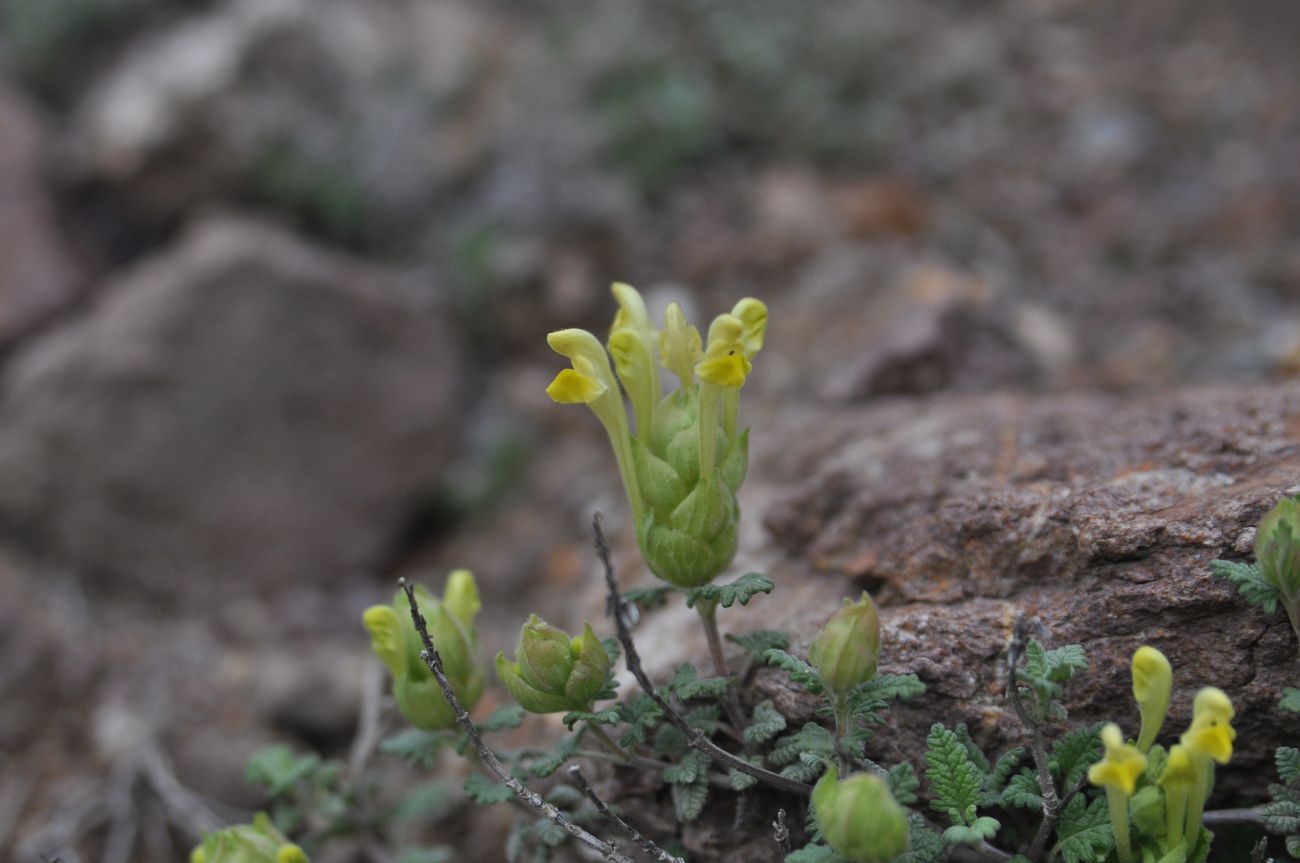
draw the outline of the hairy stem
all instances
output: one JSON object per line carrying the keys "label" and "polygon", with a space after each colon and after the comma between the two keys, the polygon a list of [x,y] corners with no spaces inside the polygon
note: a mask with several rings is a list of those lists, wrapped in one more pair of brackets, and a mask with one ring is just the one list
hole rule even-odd
{"label": "hairy stem", "polygon": [[1030,750],[1035,763],[1038,783],[1043,802],[1043,818],[1027,853],[1028,858],[1036,863],[1043,860],[1047,845],[1060,815],[1061,804],[1050,770],[1050,763],[1041,724],[1024,706],[1017,682],[1017,668],[1021,654],[1018,644],[1021,640],[1018,636],[1013,639],[1012,648],[1008,654],[1008,686],[1007,691],[1015,712],[1030,735]]}

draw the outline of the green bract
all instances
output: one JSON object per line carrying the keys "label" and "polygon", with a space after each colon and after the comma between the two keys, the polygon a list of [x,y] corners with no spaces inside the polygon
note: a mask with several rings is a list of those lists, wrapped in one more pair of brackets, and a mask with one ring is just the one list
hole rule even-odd
{"label": "green bract", "polygon": [[845,597],[843,606],[831,616],[809,648],[809,658],[827,689],[839,696],[845,695],[857,686],[875,677],[880,653],[880,631],[876,609],[868,594],[863,592],[860,601],[854,602]]}
{"label": "green bract", "polygon": [[1265,580],[1277,590],[1281,603],[1292,620],[1293,626],[1300,634],[1300,496],[1282,499],[1264,518],[1258,526],[1255,543],[1256,562]]}
{"label": "green bract", "polygon": [[[371,635],[373,651],[383,660],[393,677],[396,700],[404,716],[415,726],[427,730],[447,729],[456,726],[456,718],[439,685],[421,656],[422,645],[411,619],[409,603],[404,592],[400,590],[391,606],[373,606],[364,612],[363,621]],[[441,602],[421,587],[415,587],[420,610],[426,619],[430,636],[443,662],[443,669],[457,696],[468,711],[473,709],[483,692],[485,679],[478,657],[477,635],[473,621],[481,606],[475,582],[468,570],[457,570],[450,576]]]}
{"label": "green bract", "polygon": [[502,652],[496,656],[496,670],[500,680],[524,709],[536,713],[588,710],[603,688],[610,669],[610,659],[599,639],[595,635],[589,623],[584,622],[583,634],[573,639],[563,632],[533,614],[522,628],[514,662],[510,662]]}
{"label": "green bract", "polygon": [[854,774],[840,782],[836,767],[829,767],[812,791],[812,803],[817,823],[827,844],[840,855],[858,863],[885,863],[906,852],[909,845],[907,814],[893,798],[885,782],[877,776],[865,773]]}
{"label": "green bract", "polygon": [[258,813],[250,824],[232,826],[205,834],[200,845],[192,850],[189,863],[308,863],[308,857],[299,846],[292,843],[279,832],[264,813]]}
{"label": "green bract", "polygon": [[[736,552],[739,511],[736,494],[748,468],[748,433],[737,428],[739,392],[765,339],[767,316],[765,304],[751,298],[742,299],[730,312],[714,319],[705,342],[675,302],[667,308],[662,331],[653,329],[642,297],[632,287],[617,283],[612,290],[620,306],[607,342],[609,361],[596,338],[585,330],[561,330],[548,335],[549,346],[572,361],[572,368],[562,370],[546,390],[557,403],[587,404],[602,422],[610,439],[631,506],[638,544],[650,570],[667,582],[686,589],[706,585],[723,572]],[[659,366],[678,376],[680,388],[663,397]],[[634,422],[630,422],[619,389],[626,391]]]}

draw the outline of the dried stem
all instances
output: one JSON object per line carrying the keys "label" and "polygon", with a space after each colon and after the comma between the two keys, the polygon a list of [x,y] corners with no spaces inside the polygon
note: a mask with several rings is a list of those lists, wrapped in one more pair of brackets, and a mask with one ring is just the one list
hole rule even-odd
{"label": "dried stem", "polygon": [[695,728],[658,693],[643,668],[626,620],[625,602],[619,591],[609,547],[603,534],[601,513],[596,513],[593,519],[596,549],[603,565],[610,599],[609,606],[615,621],[619,640],[622,645],[628,670],[634,676],[643,692],[655,702],[669,721],[684,733],[690,746],[728,767],[740,771],[781,790],[810,797],[812,789],[809,785],[793,780],[740,759],[715,744],[702,732]]}
{"label": "dried stem", "polygon": [[423,646],[421,656],[439,684],[461,727],[487,767],[499,780],[510,788],[518,798],[543,815],[581,843],[595,850],[609,863],[633,863],[613,843],[600,839],[570,821],[553,805],[515,779],[504,767],[493,751],[488,748],[481,738],[473,721],[459,700],[444,672],[441,658],[429,634],[426,621],[420,612],[414,588],[403,578],[398,581],[408,599],[412,619]]}
{"label": "dried stem", "polygon": [[786,816],[786,812],[783,808],[778,810],[776,820],[772,825],[774,829],[774,839],[783,858],[791,853],[790,834],[785,822]]}
{"label": "dried stem", "polygon": [[596,793],[577,765],[571,765],[568,769],[569,774],[579,786],[585,795],[601,813],[613,821],[650,856],[661,863],[685,863],[682,859],[669,854],[643,835],[631,825],[611,810],[608,806]]}
{"label": "dried stem", "polygon": [[1008,684],[1007,691],[1015,712],[1030,735],[1030,748],[1037,770],[1037,780],[1043,800],[1043,819],[1026,855],[1032,861],[1042,860],[1047,844],[1059,818],[1062,804],[1050,772],[1050,764],[1041,724],[1025,709],[1017,684],[1017,668],[1022,655],[1024,642],[1023,631],[1024,624],[1022,616],[1015,623],[1011,646],[1008,652]]}

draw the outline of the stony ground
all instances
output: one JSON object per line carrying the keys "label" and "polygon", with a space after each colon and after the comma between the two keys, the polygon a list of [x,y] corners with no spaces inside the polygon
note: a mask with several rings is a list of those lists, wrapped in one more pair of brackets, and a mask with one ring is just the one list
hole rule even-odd
{"label": "stony ground", "polygon": [[[378,684],[357,617],[406,574],[436,585],[453,565],[474,568],[488,596],[483,646],[508,650],[527,611],[566,625],[602,614],[586,525],[593,508],[607,511],[628,582],[640,580],[609,456],[590,415],[550,404],[541,392],[558,365],[542,336],[561,325],[605,326],[610,279],[633,281],[657,304],[678,297],[702,320],[748,293],[770,301],[771,335],[745,396],[755,449],[739,563],[773,572],[779,592],[750,613],[806,639],[840,596],[867,587],[885,608],[887,667],[918,672],[931,686],[925,704],[901,712],[882,753],[907,753],[932,719],[966,720],[993,749],[1016,732],[997,699],[999,659],[1014,615],[1028,612],[1051,640],[1087,642],[1095,670],[1071,696],[1078,717],[1099,719],[1123,688],[1122,657],[1140,640],[1158,644],[1181,671],[1176,714],[1198,684],[1218,681],[1243,705],[1240,769],[1222,772],[1224,795],[1243,794],[1283,728],[1269,707],[1295,667],[1293,635],[1208,576],[1208,560],[1249,554],[1249,527],[1277,496],[1300,486],[1300,396],[1289,380],[1300,366],[1300,124],[1295,19],[1279,0],[1230,4],[1051,0],[826,2],[807,12],[776,0],[539,2],[413,0],[0,0],[0,857],[35,863],[44,852],[109,863],[174,860],[200,827],[261,805],[241,774],[250,753],[274,740],[358,760],[358,711]],[[639,634],[660,668],[699,648],[686,615],[652,615]],[[469,833],[466,859],[496,859],[504,811]],[[684,838],[710,860],[735,837],[704,824]],[[334,851],[340,861],[387,853],[374,846]],[[808,708],[790,693],[773,691],[793,716]],[[410,772],[382,763],[395,786]]]}

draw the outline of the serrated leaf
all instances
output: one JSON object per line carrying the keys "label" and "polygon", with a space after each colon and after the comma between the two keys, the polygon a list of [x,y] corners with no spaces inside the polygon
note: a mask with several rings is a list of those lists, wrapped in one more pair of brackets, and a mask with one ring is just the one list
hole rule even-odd
{"label": "serrated leaf", "polygon": [[724,639],[740,646],[757,659],[761,659],[764,652],[770,649],[788,649],[790,642],[790,636],[783,631],[763,629],[744,633],[739,635],[727,634]]}
{"label": "serrated leaf", "polygon": [[579,739],[576,734],[562,739],[550,752],[533,754],[527,761],[526,768],[535,778],[545,778],[550,776],[565,763],[576,755]]}
{"label": "serrated leaf", "polygon": [[1285,688],[1283,691],[1283,696],[1279,704],[1279,708],[1284,711],[1300,713],[1300,689],[1294,688]]}
{"label": "serrated leaf", "polygon": [[797,762],[802,754],[811,753],[831,757],[835,752],[834,738],[829,730],[815,723],[808,723],[795,733],[783,736],[777,739],[772,750],[767,757],[770,764],[778,767]]}
{"label": "serrated leaf", "polygon": [[1003,754],[992,767],[986,777],[981,805],[996,805],[1000,802],[1001,794],[1006,785],[1025,753],[1025,748],[1017,747]]}
{"label": "serrated leaf", "polygon": [[908,806],[917,802],[918,797],[916,792],[921,784],[912,764],[908,762],[902,762],[889,769],[887,776],[887,780],[891,794],[900,805]]}
{"label": "serrated leaf", "polygon": [[738,792],[742,792],[754,786],[758,782],[757,778],[734,768],[729,768],[728,775],[733,789]]}
{"label": "serrated leaf", "polygon": [[672,784],[692,784],[706,776],[712,759],[697,750],[691,750],[677,763],[663,770],[662,776],[664,780]]}
{"label": "serrated leaf", "polygon": [[976,811],[985,777],[971,760],[967,750],[956,733],[939,724],[934,724],[927,738],[926,775],[934,798],[929,805],[936,810],[947,814],[955,825],[970,826],[976,817]]}
{"label": "serrated leaf", "polygon": [[746,741],[752,743],[764,743],[770,740],[785,729],[787,725],[785,717],[777,711],[771,701],[764,701],[755,706],[751,724],[743,731],[743,736]]}
{"label": "serrated leaf", "polygon": [[1286,848],[1289,855],[1295,859],[1300,860],[1300,833],[1286,837]]}
{"label": "serrated leaf", "polygon": [[839,855],[827,846],[819,844],[809,844],[785,856],[784,863],[844,863],[845,859]]}
{"label": "serrated leaf", "polygon": [[990,817],[979,817],[972,822],[970,826],[954,825],[946,829],[941,836],[946,843],[953,845],[959,844],[978,845],[982,842],[995,836],[1001,825],[997,820]]}
{"label": "serrated leaf", "polygon": [[697,698],[722,696],[733,681],[729,678],[700,678],[697,669],[688,661],[678,666],[672,679],[665,688],[671,694],[684,701]]}
{"label": "serrated leaf", "polygon": [[621,723],[621,712],[615,707],[593,712],[583,711],[570,711],[562,717],[563,724],[571,730],[576,723],[585,722],[594,725],[612,726]]}
{"label": "serrated leaf", "polygon": [[749,572],[729,583],[721,585],[710,584],[688,590],[686,597],[687,607],[693,607],[700,602],[715,601],[723,607],[728,608],[738,602],[745,606],[753,597],[761,593],[770,593],[774,588],[774,584],[770,578],[758,572]]}
{"label": "serrated leaf", "polygon": [[454,788],[440,782],[430,782],[404,793],[392,810],[392,821],[400,823],[430,819],[432,815],[443,809],[453,798]]}
{"label": "serrated leaf", "polygon": [[1288,800],[1281,800],[1264,805],[1261,809],[1261,819],[1265,829],[1276,834],[1287,835],[1294,833],[1300,833],[1300,802]]}
{"label": "serrated leaf", "polygon": [[653,753],[656,758],[661,758],[665,756],[681,756],[690,748],[686,735],[674,725],[664,724],[659,727],[656,733],[653,748]]}
{"label": "serrated leaf", "polygon": [[464,783],[465,795],[479,805],[488,805],[505,802],[511,799],[514,795],[513,791],[507,786],[478,773],[468,775]]}
{"label": "serrated leaf", "polygon": [[1074,730],[1057,741],[1049,758],[1049,766],[1053,775],[1061,778],[1063,787],[1070,788],[1077,784],[1089,767],[1100,759],[1102,748],[1099,731],[1101,724],[1095,724]]}
{"label": "serrated leaf", "polygon": [[916,813],[908,815],[910,850],[896,859],[892,863],[938,863],[947,857],[947,846],[938,832],[929,827],[923,817]]}
{"label": "serrated leaf", "polygon": [[887,702],[893,700],[907,700],[925,694],[926,686],[915,673],[901,674],[882,673],[854,688],[849,694],[850,704],[857,701],[868,702]]}
{"label": "serrated leaf", "polygon": [[716,732],[720,724],[721,707],[715,703],[709,703],[696,706],[686,711],[683,716],[691,727],[711,735]]}
{"label": "serrated leaf", "polygon": [[700,815],[707,800],[709,792],[708,782],[698,781],[693,784],[674,784],[670,786],[675,812],[678,820],[683,823],[692,821]]}
{"label": "serrated leaf", "polygon": [[800,760],[784,767],[779,771],[781,776],[800,782],[811,784],[815,782],[824,771],[824,763],[819,759],[814,763],[809,763],[801,756]]}
{"label": "serrated leaf", "polygon": [[1275,757],[1276,765],[1283,783],[1288,785],[1300,779],[1300,749],[1289,747],[1280,747],[1276,750]]}
{"label": "serrated leaf", "polygon": [[1106,799],[1099,795],[1090,804],[1082,793],[1074,797],[1063,811],[1057,826],[1060,853],[1067,863],[1099,863],[1114,847],[1114,836],[1109,817]]}
{"label": "serrated leaf", "polygon": [[969,758],[981,774],[987,775],[992,767],[982,751],[974,742],[965,723],[959,723],[954,729],[955,735],[966,749]]}
{"label": "serrated leaf", "polygon": [[772,648],[764,652],[762,658],[765,663],[778,667],[786,671],[791,680],[811,694],[820,694],[824,689],[820,677],[815,669],[805,661],[781,649]]}
{"label": "serrated leaf", "polygon": [[1240,563],[1220,560],[1210,562],[1214,574],[1227,579],[1237,587],[1239,592],[1249,603],[1260,606],[1268,614],[1275,613],[1280,596],[1278,589],[1267,580],[1256,563]]}
{"label": "serrated leaf", "polygon": [[449,731],[428,731],[417,729],[407,729],[386,739],[379,744],[379,750],[384,753],[404,758],[411,766],[425,768],[432,767],[438,755],[444,747],[457,745],[463,735]]}
{"label": "serrated leaf", "polygon": [[617,707],[622,721],[627,727],[620,740],[620,745],[627,747],[645,742],[648,731],[657,726],[663,715],[662,709],[647,695],[639,693]]}
{"label": "serrated leaf", "polygon": [[1062,683],[1071,679],[1076,671],[1088,668],[1087,655],[1081,645],[1073,644],[1046,651],[1037,641],[1031,639],[1026,650],[1024,671],[1028,677],[1039,678],[1055,683]]}
{"label": "serrated leaf", "polygon": [[678,589],[670,586],[654,586],[649,587],[634,588],[623,592],[623,600],[635,603],[640,608],[648,610],[666,605],[668,595]]}
{"label": "serrated leaf", "polygon": [[290,792],[299,782],[308,778],[322,763],[319,756],[311,753],[298,755],[288,746],[280,744],[266,747],[255,752],[245,767],[245,781],[263,786],[270,797],[278,797]]}
{"label": "serrated leaf", "polygon": [[1040,787],[1032,773],[1026,770],[1012,776],[1001,793],[1000,799],[1003,806],[1023,808],[1035,811],[1041,811],[1043,804]]}
{"label": "serrated leaf", "polygon": [[478,725],[478,729],[482,732],[494,732],[502,730],[517,728],[521,725],[525,716],[525,710],[518,704],[506,704],[496,708],[486,720]]}

